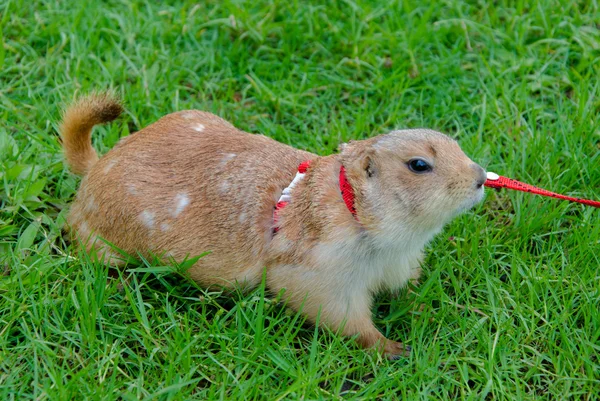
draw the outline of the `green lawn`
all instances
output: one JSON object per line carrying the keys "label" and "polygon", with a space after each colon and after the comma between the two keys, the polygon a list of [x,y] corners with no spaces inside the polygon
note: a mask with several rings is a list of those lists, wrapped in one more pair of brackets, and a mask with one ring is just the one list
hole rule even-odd
{"label": "green lawn", "polygon": [[202,290],[161,266],[145,263],[115,273],[65,244],[60,230],[79,181],[64,167],[56,131],[62,107],[80,93],[113,87],[124,99],[127,114],[112,125],[95,130],[94,145],[104,153],[120,139],[170,112],[190,107],[212,111],[239,127],[324,155],[335,151],[340,142],[372,136],[396,128],[430,127],[456,137],[468,155],[491,170],[556,191],[594,199],[600,198],[600,15],[597,1],[490,1],[341,1],[258,0],[162,1],[4,1],[0,1],[0,400],[18,400],[359,399],[600,400],[600,210],[509,191],[490,191],[482,204],[454,222],[429,246],[421,285],[410,295],[378,297],[374,318],[385,335],[413,346],[412,356],[391,362],[358,349],[352,341],[304,324],[302,318],[263,296],[263,287],[250,294],[228,295]]}

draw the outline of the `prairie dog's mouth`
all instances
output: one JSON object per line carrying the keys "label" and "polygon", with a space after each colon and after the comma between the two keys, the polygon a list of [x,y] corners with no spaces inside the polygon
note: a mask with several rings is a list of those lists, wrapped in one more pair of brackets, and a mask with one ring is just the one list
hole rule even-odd
{"label": "prairie dog's mouth", "polygon": [[474,206],[482,201],[484,197],[484,186],[482,186],[476,190],[476,195],[475,199],[476,199],[475,203],[472,205]]}
{"label": "prairie dog's mouth", "polygon": [[467,198],[463,202],[458,208],[456,212],[456,215],[460,214],[469,210],[482,201],[484,196],[484,187],[479,187],[474,191],[473,195]]}

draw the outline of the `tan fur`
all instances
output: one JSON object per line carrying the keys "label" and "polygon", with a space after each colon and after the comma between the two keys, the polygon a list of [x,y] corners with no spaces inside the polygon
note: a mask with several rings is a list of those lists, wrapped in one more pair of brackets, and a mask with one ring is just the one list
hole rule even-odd
{"label": "tan fur", "polygon": [[[282,291],[289,306],[304,313],[313,322],[317,321],[346,335],[355,335],[364,348],[376,347],[391,357],[407,352],[402,344],[386,339],[371,322],[372,295],[380,290],[399,288],[418,276],[423,247],[453,217],[482,200],[485,172],[464,154],[455,141],[442,134],[429,130],[398,131],[345,145],[340,154],[322,157],[286,146],[264,136],[244,133],[219,117],[206,112],[188,110],[170,114],[122,141],[97,162],[93,153],[80,143],[65,150],[68,162],[78,171],[88,171],[70,211],[68,223],[88,250],[114,264],[122,263],[120,255],[107,245],[106,240],[131,255],[163,255],[179,261],[210,251],[189,270],[190,277],[205,286],[257,285],[261,280],[263,269],[267,268],[267,285],[274,294]],[[99,105],[112,106],[99,96],[77,102],[65,115],[71,121],[88,122],[63,124],[63,137],[80,140],[91,121],[101,121]],[[306,159],[313,162],[304,179],[292,191],[292,202],[280,212],[280,231],[273,236],[273,209],[282,191],[294,178],[298,164]],[[338,172],[343,163],[356,195],[357,222],[346,207],[339,192]],[[424,158],[434,166],[430,173],[416,174],[408,169],[407,162],[414,157]]]}

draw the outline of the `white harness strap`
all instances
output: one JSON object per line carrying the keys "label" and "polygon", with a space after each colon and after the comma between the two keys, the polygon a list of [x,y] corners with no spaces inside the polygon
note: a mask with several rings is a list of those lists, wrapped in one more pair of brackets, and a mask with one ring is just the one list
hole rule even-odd
{"label": "white harness strap", "polygon": [[286,203],[291,201],[291,190],[301,181],[302,181],[305,176],[305,173],[303,173],[297,172],[296,175],[291,183],[282,192],[282,194],[277,203],[282,202],[286,202]]}

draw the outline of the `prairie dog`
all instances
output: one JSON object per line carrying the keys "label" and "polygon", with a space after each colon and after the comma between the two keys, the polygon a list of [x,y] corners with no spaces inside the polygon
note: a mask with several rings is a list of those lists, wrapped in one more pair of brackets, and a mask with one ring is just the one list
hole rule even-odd
{"label": "prairie dog", "polygon": [[[264,136],[246,133],[211,113],[189,110],[169,114],[138,132],[124,138],[100,160],[90,143],[93,125],[114,120],[122,111],[119,101],[107,94],[94,94],[80,99],[67,109],[60,129],[67,163],[74,172],[84,176],[68,217],[68,230],[86,250],[114,265],[123,264],[122,257],[107,242],[132,255],[161,255],[179,261],[210,251],[189,269],[190,278],[205,286],[258,285],[266,268],[267,287],[274,293],[283,292],[287,305],[303,313],[313,322],[317,321],[344,335],[355,336],[362,347],[377,349],[389,357],[405,354],[406,348],[402,343],[386,339],[373,324],[371,314],[373,294],[384,289],[395,289],[418,277],[423,248],[454,216],[472,207],[482,199],[486,172],[466,156],[455,141],[440,132],[424,129],[402,130],[342,145],[339,155],[319,156],[284,145]],[[293,180],[295,185],[287,191],[289,204],[273,213],[282,193]],[[342,169],[345,183],[353,194],[352,205],[345,202],[341,191]],[[294,180],[299,164],[310,160],[309,168],[300,179]]]}

